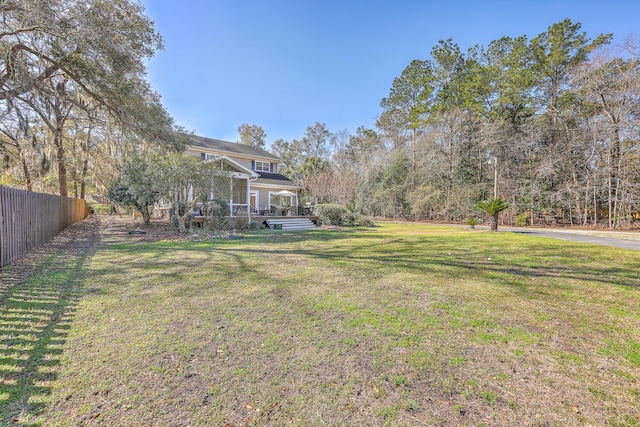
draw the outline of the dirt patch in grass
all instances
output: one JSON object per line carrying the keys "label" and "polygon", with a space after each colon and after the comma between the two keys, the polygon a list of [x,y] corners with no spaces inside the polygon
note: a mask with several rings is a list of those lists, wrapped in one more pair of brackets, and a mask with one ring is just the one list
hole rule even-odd
{"label": "dirt patch in grass", "polygon": [[161,240],[170,241],[184,241],[188,240],[188,235],[179,233],[173,225],[167,220],[152,220],[150,224],[146,225],[139,219],[133,219],[129,217],[105,216],[97,216],[96,218],[99,222],[102,236],[106,243],[110,241],[125,241],[148,242],[153,242]]}
{"label": "dirt patch in grass", "polygon": [[[59,307],[67,322],[54,325],[62,335],[45,343],[48,353],[32,358],[30,373],[48,376],[33,385],[47,388],[36,393],[24,382],[13,385],[30,393],[5,397],[2,421],[36,425],[169,425],[173,426],[344,425],[637,425],[640,421],[640,253],[513,235],[502,235],[418,224],[387,224],[371,229],[319,230],[291,233],[252,233],[239,240],[187,241],[169,230],[149,229],[149,235],[128,235],[141,224],[111,218],[99,227],[99,242],[82,257],[60,267],[78,266],[76,275],[57,277],[40,261],[31,283],[56,283],[70,295],[68,308]],[[10,345],[16,353],[20,343],[14,340]]]}

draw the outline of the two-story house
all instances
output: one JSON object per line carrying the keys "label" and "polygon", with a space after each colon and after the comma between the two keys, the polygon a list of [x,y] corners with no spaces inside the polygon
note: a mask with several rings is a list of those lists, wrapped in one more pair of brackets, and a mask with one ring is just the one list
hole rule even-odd
{"label": "two-story house", "polygon": [[265,150],[242,144],[198,136],[192,136],[192,144],[186,148],[186,153],[200,157],[204,161],[221,160],[225,163],[225,168],[230,174],[231,196],[229,202],[231,216],[244,215],[266,215],[279,216],[295,214],[298,203],[297,196],[298,188],[294,182],[278,172],[280,159]]}

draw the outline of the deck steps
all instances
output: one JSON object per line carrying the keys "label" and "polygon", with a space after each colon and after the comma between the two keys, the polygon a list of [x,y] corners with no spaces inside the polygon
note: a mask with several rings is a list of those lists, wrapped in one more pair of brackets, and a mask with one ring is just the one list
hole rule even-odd
{"label": "deck steps", "polygon": [[269,219],[264,221],[270,229],[295,230],[302,230],[315,229],[317,225],[308,218],[304,217],[292,217],[288,218]]}

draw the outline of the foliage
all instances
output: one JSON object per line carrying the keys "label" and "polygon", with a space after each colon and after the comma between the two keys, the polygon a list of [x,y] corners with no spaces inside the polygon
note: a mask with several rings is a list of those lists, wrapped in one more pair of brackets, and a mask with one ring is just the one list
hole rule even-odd
{"label": "foliage", "polygon": [[[331,131],[321,121],[307,127],[301,139],[274,141],[270,150],[282,160],[279,170],[300,185],[307,200],[356,206],[361,211],[388,218],[450,221],[468,218],[476,201],[489,198],[495,182],[505,200],[515,201],[514,211],[530,211],[533,219],[545,209],[556,209],[559,221],[582,225],[633,226],[626,218],[640,210],[640,123],[636,108],[640,103],[640,41],[629,37],[624,46],[609,46],[611,34],[587,35],[577,23],[565,18],[533,36],[501,37],[485,45],[463,49],[453,40],[440,40],[423,57],[412,60],[390,84],[389,94],[381,100],[382,111],[374,129],[358,128],[354,135]],[[115,178],[117,167],[134,153],[158,152],[158,142],[173,148],[183,146],[188,135],[177,129],[144,78],[144,61],[161,46],[161,39],[139,5],[131,0],[97,1],[90,6],[78,0],[55,0],[45,3],[27,0],[0,9],[4,26],[0,59],[0,102],[4,107],[0,116],[1,181],[36,191],[58,191],[83,196],[88,192],[102,192]],[[241,142],[263,147],[267,135],[260,126],[243,124],[239,129]]]}
{"label": "foliage", "polygon": [[221,199],[215,199],[211,200],[203,201],[201,209],[202,214],[208,217],[215,218],[223,218],[229,215],[229,205],[225,200]]}
{"label": "foliage", "polygon": [[222,199],[205,200],[196,208],[201,215],[205,216],[205,220],[202,226],[209,229],[217,231],[228,231],[239,225],[236,223],[231,223],[226,219],[230,214],[228,203]]}
{"label": "foliage", "polygon": [[332,135],[330,131],[326,128],[326,124],[317,122],[312,126],[307,127],[304,137],[300,141],[296,143],[294,148],[305,158],[318,158],[325,159],[329,157],[329,143]]}
{"label": "foliage", "polygon": [[93,210],[95,214],[102,215],[108,215],[112,213],[112,206],[108,204],[105,204],[93,203],[90,205]]}
{"label": "foliage", "polygon": [[83,198],[91,191],[99,190],[105,196],[106,187],[114,179],[115,165],[126,156],[124,146],[146,140],[158,144],[180,145],[182,140],[174,128],[173,121],[146,80],[145,62],[162,46],[162,40],[139,2],[132,0],[97,0],[89,2],[78,0],[30,0],[5,2],[1,7],[0,82],[0,105],[2,111],[0,151],[6,151],[4,174],[13,174],[29,190],[35,189]]}
{"label": "foliage", "polygon": [[474,229],[477,224],[481,222],[481,220],[477,217],[473,216],[475,217],[469,217],[465,218],[463,222],[468,225],[469,225],[471,229]]}
{"label": "foliage", "polygon": [[403,151],[399,150],[395,150],[390,153],[388,164],[385,168],[376,171],[376,174],[372,176],[371,184],[373,188],[373,202],[370,211],[376,215],[387,217],[398,218],[404,217],[409,209],[408,195],[410,183],[411,164],[409,159]]}
{"label": "foliage", "polygon": [[498,225],[498,219],[499,213],[507,209],[509,206],[506,201],[500,198],[494,198],[487,200],[478,202],[475,206],[475,209],[482,211],[489,215],[490,223],[490,227],[491,231],[497,231]]}
{"label": "foliage", "polygon": [[[85,197],[85,187],[91,183],[93,169],[101,170],[104,163],[111,164],[123,140],[147,139],[157,143],[179,145],[180,139],[174,128],[172,120],[146,81],[145,63],[163,43],[140,4],[132,0],[97,0],[90,2],[75,0],[58,0],[42,1],[28,0],[20,2],[7,2],[0,7],[2,19],[2,41],[0,48],[0,100],[3,112],[3,135],[0,145],[11,154],[6,159],[21,166],[16,169],[29,190],[35,185],[43,186],[46,178],[36,170],[39,157],[47,152],[53,157],[59,195],[67,196],[69,180],[73,186],[74,196]],[[103,151],[95,148],[107,138],[111,140],[109,148]],[[111,182],[112,176],[96,176],[97,183]],[[38,153],[38,158],[27,155],[31,145]]]}
{"label": "foliage", "polygon": [[[382,149],[359,159],[350,145],[333,157],[331,182],[351,181],[354,194],[345,193],[344,203],[358,203],[377,215],[399,218],[451,220],[466,218],[477,199],[487,198],[492,183],[497,181],[506,199],[518,200],[518,209],[540,210],[562,205],[564,219],[585,224],[596,211],[609,210],[609,226],[621,223],[619,219],[640,205],[640,194],[626,177],[640,177],[640,169],[633,163],[640,155],[638,140],[638,122],[632,106],[640,102],[640,56],[619,51],[601,55],[602,48],[609,43],[612,35],[602,34],[590,40],[580,29],[581,25],[567,19],[554,24],[536,37],[504,37],[490,43],[486,49],[476,46],[464,51],[452,40],[439,41],[426,58],[413,60],[392,83],[389,95],[381,100],[383,112],[378,121],[376,137],[383,141]],[[639,52],[636,43],[627,44],[627,52]],[[364,135],[358,135],[353,142],[364,141]],[[336,202],[337,198],[331,194],[326,200]]]}
{"label": "foliage", "polygon": [[260,230],[262,227],[262,223],[261,223],[257,221],[250,221],[247,226],[247,230],[256,231]]}
{"label": "foliage", "polygon": [[259,126],[255,125],[242,124],[238,127],[238,131],[240,139],[239,143],[252,146],[259,149],[265,149],[267,135],[263,128]]}
{"label": "foliage", "polygon": [[374,218],[372,217],[360,214],[351,214],[355,216],[354,217],[352,222],[353,226],[368,227],[375,227],[378,225]]}
{"label": "foliage", "polygon": [[314,213],[320,220],[323,225],[356,226],[372,227],[376,225],[375,221],[370,217],[364,215],[360,212],[355,210],[350,206],[346,207],[338,204],[319,204],[315,206]]}
{"label": "foliage", "polygon": [[529,225],[530,218],[528,213],[524,212],[517,215],[515,221],[516,226],[521,227],[525,227]]}
{"label": "foliage", "polygon": [[156,165],[151,159],[139,156],[134,156],[127,161],[120,169],[118,178],[111,186],[109,190],[109,197],[113,202],[118,203],[124,206],[132,206],[142,213],[144,224],[150,224],[151,214],[151,209],[155,203],[159,201],[161,194],[157,185],[160,177],[157,173]]}
{"label": "foliage", "polygon": [[250,222],[248,217],[244,216],[237,216],[233,218],[234,225],[237,230],[245,230],[249,228]]}
{"label": "foliage", "polygon": [[[224,196],[228,190],[229,177],[221,170],[220,165],[214,162],[203,162],[197,157],[178,152],[163,152],[145,156],[137,155],[132,157],[120,168],[118,177],[111,186],[110,195],[113,201],[126,205],[132,205],[142,212],[146,224],[150,219],[150,208],[155,203],[161,200],[167,201],[171,206],[171,216],[178,229],[183,233],[188,228],[190,216],[200,201],[206,201],[212,191]],[[203,206],[209,215],[228,214],[228,204],[217,200]]]}
{"label": "foliage", "polygon": [[320,220],[322,224],[327,225],[343,225],[343,220],[348,211],[346,207],[341,205],[335,204],[319,204],[315,206],[314,213]]}
{"label": "foliage", "polygon": [[218,162],[203,162],[197,157],[178,152],[169,152],[155,157],[158,179],[155,184],[160,195],[171,204],[175,211],[181,202],[187,204],[184,214],[178,216],[178,227],[181,232],[187,231],[188,216],[194,210],[198,203],[208,199],[212,189],[217,194],[225,195],[229,187],[229,175],[223,171]]}
{"label": "foliage", "polygon": [[482,211],[490,215],[494,215],[499,213],[503,211],[509,207],[506,201],[500,198],[495,198],[479,202],[475,205],[475,209]]}

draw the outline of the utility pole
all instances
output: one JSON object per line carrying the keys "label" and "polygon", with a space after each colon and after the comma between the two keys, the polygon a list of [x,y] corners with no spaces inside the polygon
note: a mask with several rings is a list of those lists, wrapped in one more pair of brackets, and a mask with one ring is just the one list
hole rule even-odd
{"label": "utility pole", "polygon": [[497,157],[494,157],[494,199],[497,199],[498,197],[498,178],[497,161]]}

